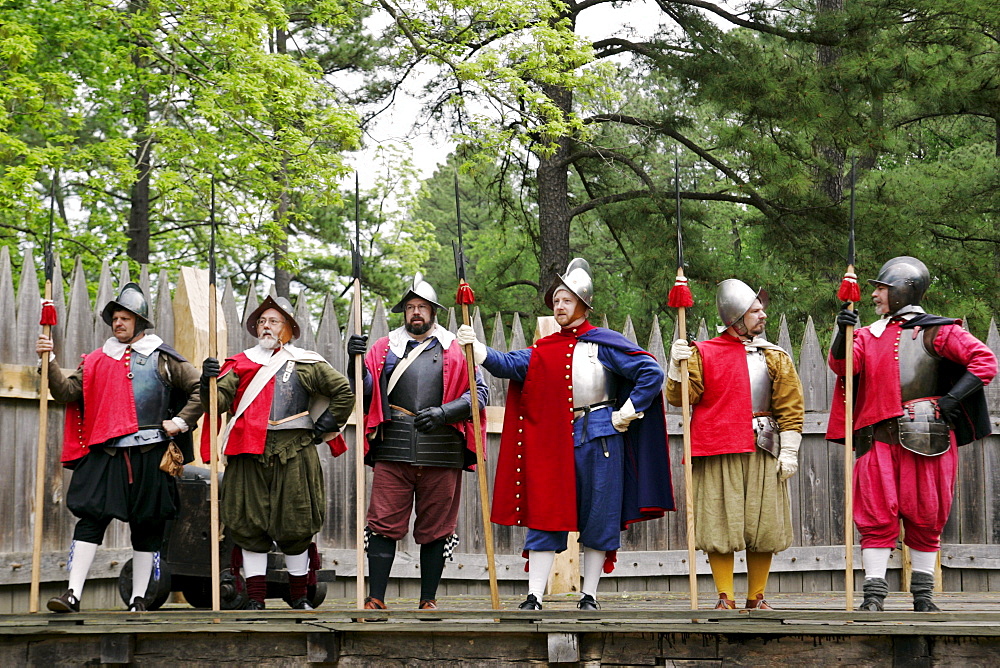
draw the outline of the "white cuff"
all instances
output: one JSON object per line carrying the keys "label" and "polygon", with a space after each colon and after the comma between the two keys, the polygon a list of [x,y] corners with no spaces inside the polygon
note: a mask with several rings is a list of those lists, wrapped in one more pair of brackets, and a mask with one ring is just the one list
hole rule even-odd
{"label": "white cuff", "polygon": [[189,426],[186,421],[179,417],[176,416],[170,419],[179,427],[181,433],[185,433],[189,430]]}

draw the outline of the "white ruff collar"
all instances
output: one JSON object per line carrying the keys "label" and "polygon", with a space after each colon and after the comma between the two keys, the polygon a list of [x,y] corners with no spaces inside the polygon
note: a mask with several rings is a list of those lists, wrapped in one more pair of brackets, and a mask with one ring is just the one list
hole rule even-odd
{"label": "white ruff collar", "polygon": [[266,349],[258,345],[252,348],[243,351],[247,358],[253,362],[262,365],[266,365],[276,351],[283,351],[287,354],[289,358],[297,362],[310,363],[314,363],[325,360],[317,353],[303,349],[288,343],[281,347],[274,349]]}
{"label": "white ruff collar", "polygon": [[[401,358],[405,352],[406,344],[411,338],[404,326],[391,331],[388,336],[390,349],[396,356]],[[432,337],[437,338],[443,349],[447,350],[455,339],[457,337],[448,330],[435,322],[434,326],[428,334],[428,338]]]}
{"label": "white ruff collar", "polygon": [[884,332],[889,323],[892,318],[900,318],[907,321],[919,314],[925,313],[924,308],[914,305],[907,305],[893,314],[883,316],[869,326],[869,330],[875,338],[879,338]]}
{"label": "white ruff collar", "polygon": [[111,337],[106,340],[102,347],[102,351],[108,356],[116,360],[121,360],[127,347],[131,345],[131,349],[144,356],[148,356],[157,348],[163,344],[163,340],[154,334],[147,334],[134,343],[130,344],[121,343],[116,338]]}

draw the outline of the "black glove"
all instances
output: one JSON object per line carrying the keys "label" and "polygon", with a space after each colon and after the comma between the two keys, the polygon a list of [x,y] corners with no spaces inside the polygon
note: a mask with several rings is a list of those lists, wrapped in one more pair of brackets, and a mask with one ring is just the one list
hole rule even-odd
{"label": "black glove", "polygon": [[365,354],[367,350],[367,336],[355,334],[350,336],[347,345],[347,354],[352,357]]}
{"label": "black glove", "polygon": [[983,387],[983,382],[978,376],[966,371],[946,394],[937,400],[938,407],[942,417],[953,425],[961,417],[963,412],[960,402],[967,397]]}
{"label": "black glove", "polygon": [[831,353],[834,359],[844,359],[846,355],[846,328],[849,326],[854,327],[858,324],[859,318],[856,312],[848,308],[849,303],[844,303],[836,318],[837,330],[831,348]]}
{"label": "black glove", "polygon": [[212,378],[218,377],[221,368],[218,358],[209,357],[204,360],[202,367],[202,372],[200,380],[201,393],[206,397],[209,390],[210,380]]}
{"label": "black glove", "polygon": [[415,425],[418,430],[425,433],[430,431],[445,424],[445,413],[443,408],[439,406],[424,408],[416,413],[415,421]]}
{"label": "black glove", "polygon": [[338,431],[339,426],[334,416],[327,409],[314,421],[313,432],[313,443],[318,445],[323,442],[323,435],[327,433]]}

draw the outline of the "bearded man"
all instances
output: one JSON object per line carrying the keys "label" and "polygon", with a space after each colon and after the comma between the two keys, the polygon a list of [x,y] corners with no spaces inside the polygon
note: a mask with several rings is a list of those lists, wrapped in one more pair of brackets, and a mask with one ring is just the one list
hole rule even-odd
{"label": "bearded man", "polygon": [[[320,460],[314,444],[327,441],[336,457],[346,449],[338,432],[352,411],[354,398],[346,378],[334,369],[318,354],[290,344],[301,333],[288,299],[267,297],[246,321],[247,330],[259,340],[256,346],[227,359],[221,369],[216,358],[206,358],[201,379],[202,404],[208,408],[209,378],[218,376],[218,408],[233,413],[220,440],[220,449],[227,461],[222,484],[220,517],[240,551],[233,562],[242,564],[247,585],[249,610],[265,609],[267,556],[274,543],[284,555],[289,578],[289,602],[293,609],[311,610],[307,587],[313,583],[319,560],[313,537],[322,527],[327,506]],[[210,460],[208,430],[202,434],[202,458]]]}
{"label": "bearded man", "polygon": [[542,610],[542,597],[556,554],[567,549],[567,531],[578,531],[584,554],[584,579],[578,609],[598,610],[597,593],[601,573],[613,571],[622,531],[633,522],[660,517],[673,506],[662,394],[663,372],[654,357],[614,331],[593,326],[587,319],[593,303],[593,282],[587,261],[577,257],[546,293],[545,300],[561,330],[536,342],[531,348],[503,354],[478,341],[472,328],[464,325],[458,331],[458,343],[473,345],[475,360],[495,376],[510,379],[492,509],[493,523],[528,527],[525,549],[529,568],[528,595],[519,607],[524,610]]}
{"label": "bearded man", "polygon": [[[931,281],[927,267],[917,258],[902,255],[886,262],[874,280],[872,298],[879,320],[854,332],[852,355],[855,391],[853,443],[857,459],[853,471],[853,519],[859,531],[865,575],[861,610],[881,612],[889,588],[885,575],[890,555],[899,537],[900,518],[904,528],[903,543],[909,547],[912,571],[910,585],[914,612],[938,612],[933,595],[940,536],[950,513],[958,467],[958,447],[992,433],[983,387],[997,375],[997,358],[987,346],[963,329],[960,320],[929,314],[919,305]],[[845,429],[846,328],[858,324],[858,313],[844,307],[836,319],[838,329],[829,354],[829,366],[838,376],[826,438],[843,442]]]}
{"label": "bearded man", "polygon": [[54,399],[67,405],[62,458],[63,465],[74,470],[66,498],[66,505],[78,519],[68,560],[69,586],[66,592],[47,601],[48,609],[55,612],[78,612],[87,575],[112,518],[129,523],[133,550],[130,611],[146,611],[145,595],[161,545],[166,522],[177,516],[179,498],[174,477],[159,468],[171,440],[177,440],[187,462],[194,458],[189,432],[202,413],[199,397],[198,370],[157,336],[144,331],[154,326],[148,315],[148,304],[139,284],[127,283],[116,300],[109,301],[100,315],[114,333],[100,348],[84,356],[77,370],[67,378],[56,362],[52,339],[42,334],[35,345],[40,357],[47,355],[50,391]]}
{"label": "bearded man", "polygon": [[789,354],[763,337],[766,320],[766,293],[754,290],[737,278],[720,282],[716,302],[722,325],[720,337],[691,345],[680,338],[672,344],[667,386],[667,400],[676,407],[682,404],[680,361],[687,359],[690,383],[692,472],[696,547],[707,553],[718,595],[716,609],[736,608],[734,585],[734,552],[746,550],[748,581],[745,609],[771,609],[764,596],[773,554],[788,548],[793,538],[788,480],[798,469],[798,453],[804,421],[803,389]]}
{"label": "bearded man", "polygon": [[[391,311],[404,315],[404,324],[378,340],[366,354],[366,337],[355,335],[348,341],[348,352],[352,357],[364,354],[363,389],[366,407],[365,430],[367,437],[366,462],[374,468],[365,532],[369,567],[369,595],[365,601],[365,609],[385,609],[385,594],[398,542],[407,534],[412,508],[416,510],[412,536],[420,547],[421,592],[418,607],[422,610],[437,609],[436,594],[446,560],[459,541],[455,533],[461,501],[462,471],[475,471],[476,456],[468,373],[464,355],[453,334],[436,322],[436,313],[441,308],[434,288],[417,273],[410,287]],[[485,408],[489,390],[477,369],[476,378],[483,442],[485,442]]]}

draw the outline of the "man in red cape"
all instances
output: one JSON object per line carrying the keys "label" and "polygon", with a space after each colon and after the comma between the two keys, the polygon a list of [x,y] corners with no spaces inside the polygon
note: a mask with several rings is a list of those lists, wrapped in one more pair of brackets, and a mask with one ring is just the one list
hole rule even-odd
{"label": "man in red cape", "polygon": [[592,305],[593,285],[588,262],[577,257],[544,296],[561,330],[522,350],[502,354],[477,341],[472,327],[462,326],[457,334],[460,344],[473,344],[476,361],[497,377],[511,378],[494,489],[492,521],[498,524],[528,527],[525,549],[529,564],[529,593],[519,609],[541,610],[541,600],[556,553],[567,549],[567,531],[579,531],[584,551],[584,579],[579,609],[598,610],[596,596],[601,573],[613,570],[622,532],[632,522],[656,518],[674,508],[662,394],[663,372],[655,358],[616,332],[594,326],[586,319]]}

